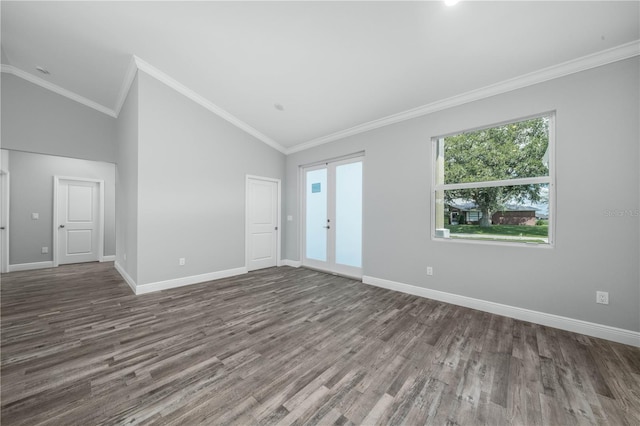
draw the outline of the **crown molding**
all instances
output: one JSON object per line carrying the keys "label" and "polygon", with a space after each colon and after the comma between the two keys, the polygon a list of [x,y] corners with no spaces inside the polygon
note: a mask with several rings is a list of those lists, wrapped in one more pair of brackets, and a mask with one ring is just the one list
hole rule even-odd
{"label": "crown molding", "polygon": [[137,72],[141,70],[158,80],[232,124],[282,153],[286,153],[286,148],[275,141],[208,100],[133,54],[125,74],[114,109],[111,109],[31,74],[10,65],[2,64],[1,71],[14,75],[91,108],[115,118],[117,118],[125,101]]}
{"label": "crown molding", "polygon": [[1,64],[1,72],[10,74],[23,79],[48,90],[100,112],[117,119],[117,115],[115,111],[75,93],[61,87],[55,84],[33,75],[11,65]]}
{"label": "crown molding", "polygon": [[601,66],[640,55],[640,39],[631,42],[517,77],[391,115],[307,141],[287,148],[257,130],[140,58],[133,55],[124,77],[114,109],[111,109],[13,66],[1,64],[1,72],[11,74],[117,119],[135,77],[137,70],[141,70],[158,80],[215,114],[285,155],[291,154],[372,130],[486,98]]}
{"label": "crown molding", "polygon": [[530,86],[554,79],[619,61],[640,55],[640,39],[631,42],[536,71],[448,98],[365,123],[293,146],[286,150],[285,154],[290,154],[308,149],[351,136],[439,111]]}
{"label": "crown molding", "polygon": [[154,67],[140,58],[134,55],[134,60],[138,70],[141,70],[200,105],[206,109],[260,140],[275,149],[282,153],[286,153],[286,149],[274,140],[270,138],[228,112],[182,84],[158,69]]}
{"label": "crown molding", "polygon": [[135,59],[135,56],[132,55],[122,83],[121,89],[120,89],[114,110],[116,114],[116,117],[119,116],[121,110],[127,97],[138,70]]}

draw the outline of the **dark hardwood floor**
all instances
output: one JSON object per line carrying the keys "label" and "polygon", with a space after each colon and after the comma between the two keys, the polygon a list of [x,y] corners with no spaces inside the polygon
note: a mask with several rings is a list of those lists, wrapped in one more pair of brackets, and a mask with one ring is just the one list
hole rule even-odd
{"label": "dark hardwood floor", "polygon": [[537,424],[558,425],[587,424],[640,425],[640,349],[365,285],[355,281],[304,269],[275,268],[208,283],[135,296],[109,263],[62,266],[55,269],[4,274],[1,285],[1,425],[190,424],[401,424],[468,425]]}

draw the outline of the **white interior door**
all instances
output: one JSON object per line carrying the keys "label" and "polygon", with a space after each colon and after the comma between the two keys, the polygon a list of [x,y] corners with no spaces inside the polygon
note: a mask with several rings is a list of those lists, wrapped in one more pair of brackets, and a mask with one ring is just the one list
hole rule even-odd
{"label": "white interior door", "polygon": [[97,182],[61,179],[58,184],[57,197],[58,240],[57,251],[57,263],[62,264],[99,261],[100,228],[99,187]]}
{"label": "white interior door", "polygon": [[247,267],[248,271],[277,266],[278,262],[279,218],[279,181],[264,178],[252,177],[247,177],[247,200],[246,251]]}
{"label": "white interior door", "polygon": [[303,246],[303,265],[359,278],[362,274],[362,200],[363,158],[359,157],[306,168],[303,170],[304,178],[303,215],[304,219]]}

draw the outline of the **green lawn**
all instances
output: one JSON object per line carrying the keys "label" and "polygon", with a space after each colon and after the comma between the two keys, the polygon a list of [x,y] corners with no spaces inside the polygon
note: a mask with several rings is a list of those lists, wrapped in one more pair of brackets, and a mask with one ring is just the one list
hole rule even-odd
{"label": "green lawn", "polygon": [[476,234],[499,235],[530,237],[537,237],[546,238],[548,235],[548,226],[543,225],[539,226],[509,225],[493,225],[489,227],[481,227],[478,225],[445,225],[445,228],[449,229],[451,234]]}

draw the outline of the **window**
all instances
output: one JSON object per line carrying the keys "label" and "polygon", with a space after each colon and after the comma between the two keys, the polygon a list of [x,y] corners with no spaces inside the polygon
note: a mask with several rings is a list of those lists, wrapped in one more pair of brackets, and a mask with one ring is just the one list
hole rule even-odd
{"label": "window", "polygon": [[553,152],[554,114],[547,114],[519,121],[433,139],[434,177],[432,188],[433,237],[439,239],[458,239],[515,243],[552,244],[552,210],[554,195]]}

